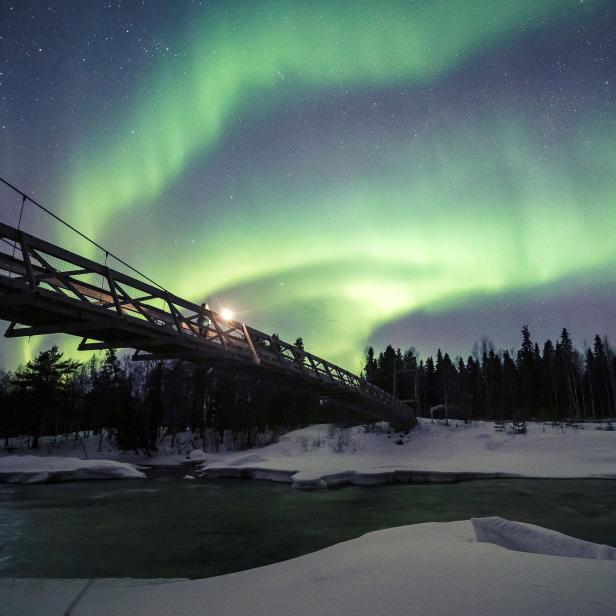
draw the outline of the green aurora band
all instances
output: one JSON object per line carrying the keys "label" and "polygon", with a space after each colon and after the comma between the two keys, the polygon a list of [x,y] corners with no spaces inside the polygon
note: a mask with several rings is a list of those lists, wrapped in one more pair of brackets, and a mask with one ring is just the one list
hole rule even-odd
{"label": "green aurora band", "polygon": [[[470,295],[487,295],[542,285],[577,273],[591,272],[616,259],[615,232],[616,159],[608,135],[598,133],[570,157],[581,165],[574,184],[558,153],[547,157],[543,146],[521,122],[508,133],[506,121],[485,119],[465,131],[454,147],[450,144],[451,133],[446,130],[447,147],[432,135],[399,145],[395,172],[383,184],[372,176],[302,203],[288,200],[266,208],[241,208],[241,226],[233,209],[215,224],[203,224],[207,248],[187,246],[174,257],[175,287],[182,294],[201,297],[210,292],[222,302],[247,308],[239,317],[267,324],[272,330],[282,321],[289,336],[303,334],[313,349],[357,370],[364,342],[377,327],[419,309],[429,311]],[[272,187],[256,177],[235,198],[239,201],[269,202]],[[412,174],[416,158],[424,161],[421,175]],[[597,186],[596,169],[602,164],[606,172]]]}
{"label": "green aurora band", "polygon": [[82,228],[92,230],[114,210],[153,199],[182,173],[192,156],[215,146],[225,128],[236,116],[274,105],[276,95],[287,86],[304,91],[329,85],[344,87],[426,82],[451,71],[480,50],[493,47],[523,27],[534,27],[563,7],[575,8],[580,2],[569,0],[522,0],[504,3],[481,0],[447,0],[440,2],[324,2],[283,2],[266,11],[261,3],[234,3],[232,10],[210,13],[202,32],[197,32],[189,57],[173,62],[142,87],[138,105],[129,111],[118,132],[123,137],[110,143],[97,143],[81,154],[70,197]]}
{"label": "green aurora band", "polygon": [[[246,168],[233,188],[235,205],[220,202],[216,218],[194,210],[190,232],[198,242],[182,245],[165,265],[160,259],[161,246],[140,246],[138,264],[178,294],[232,305],[246,322],[289,338],[304,335],[310,350],[357,371],[365,342],[376,328],[416,310],[433,310],[464,297],[529,288],[602,267],[616,259],[615,228],[616,164],[612,122],[595,120],[590,113],[577,120],[586,129],[586,140],[566,136],[564,147],[548,149],[535,124],[523,112],[483,110],[468,122],[441,124],[388,137],[387,152],[380,153],[383,172],[360,173],[352,183],[321,189],[316,178],[314,190],[290,191],[281,173],[264,178]],[[124,112],[109,139],[82,147],[71,176],[69,216],[80,228],[101,240],[113,232],[129,241],[129,232],[112,227],[116,215],[125,219],[130,230],[147,209],[156,217],[160,199],[200,157],[214,152],[241,117],[267,116],[291,98],[301,100],[320,90],[405,86],[418,89],[454,73],[472,58],[561,17],[565,9],[576,16],[581,3],[567,0],[500,2],[450,0],[441,2],[283,2],[264,10],[260,3],[232,3],[229,8],[208,10],[207,23],[188,38],[187,57],[173,61],[139,85],[134,107]],[[369,138],[360,127],[351,127],[348,151],[366,150]],[[324,145],[314,158],[336,156]],[[292,171],[310,175],[310,162]]]}

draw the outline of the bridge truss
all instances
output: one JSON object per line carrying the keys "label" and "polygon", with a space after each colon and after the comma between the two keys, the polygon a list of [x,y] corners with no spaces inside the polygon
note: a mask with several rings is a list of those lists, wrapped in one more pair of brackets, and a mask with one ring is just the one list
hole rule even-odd
{"label": "bridge truss", "polygon": [[160,360],[175,359],[203,362],[217,368],[245,373],[250,372],[342,402],[376,418],[385,419],[398,426],[412,427],[416,421],[410,408],[393,396],[362,378],[283,340],[231,319],[225,319],[218,313],[206,307],[183,299],[156,285],[113,269],[0,222],[0,319],[10,322],[4,336],[12,338],[62,333],[82,337],[78,350],[97,350],[111,348],[133,348],[135,360]]}

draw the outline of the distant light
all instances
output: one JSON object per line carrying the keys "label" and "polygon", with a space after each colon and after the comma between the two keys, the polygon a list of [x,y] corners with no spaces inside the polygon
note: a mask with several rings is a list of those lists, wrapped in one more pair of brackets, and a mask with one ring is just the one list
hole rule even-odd
{"label": "distant light", "polygon": [[221,316],[223,320],[228,321],[233,319],[233,312],[228,308],[222,308],[221,312]]}

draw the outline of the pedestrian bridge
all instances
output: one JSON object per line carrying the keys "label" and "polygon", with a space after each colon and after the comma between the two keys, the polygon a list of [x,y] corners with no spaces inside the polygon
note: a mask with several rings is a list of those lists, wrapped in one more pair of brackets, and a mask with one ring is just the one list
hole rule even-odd
{"label": "pedestrian bridge", "polygon": [[0,222],[0,319],[10,322],[5,334],[9,338],[63,333],[81,337],[79,350],[97,350],[111,348],[134,348],[134,360],[185,360],[204,363],[220,370],[257,375],[338,401],[374,418],[386,420],[399,427],[411,427],[417,422],[410,408],[387,392],[346,370],[281,339],[274,334],[268,334],[200,305],[177,296],[142,276],[133,276],[65,249],[13,227]]}

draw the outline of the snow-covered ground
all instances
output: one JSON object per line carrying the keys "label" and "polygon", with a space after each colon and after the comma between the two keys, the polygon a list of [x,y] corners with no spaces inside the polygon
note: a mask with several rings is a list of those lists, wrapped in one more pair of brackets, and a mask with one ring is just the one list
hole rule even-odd
{"label": "snow-covered ground", "polygon": [[388,431],[365,432],[361,426],[339,433],[327,425],[313,426],[285,434],[279,442],[257,450],[231,453],[205,454],[206,460],[200,471],[206,476],[243,476],[291,482],[297,487],[320,487],[350,483],[366,485],[399,481],[449,481],[471,476],[516,476],[550,478],[616,477],[616,432],[596,430],[594,425],[586,425],[584,429],[529,423],[527,433],[497,432],[491,422],[453,423],[448,426],[421,419],[419,427],[404,436]]}
{"label": "snow-covered ground", "polygon": [[3,442],[4,447],[0,451],[0,459],[6,455],[33,455],[39,457],[65,457],[95,460],[116,460],[136,464],[145,464],[149,466],[176,466],[182,464],[192,451],[202,446],[202,442],[194,432],[179,432],[174,437],[169,434],[160,439],[157,445],[158,451],[153,453],[149,457],[144,454],[137,454],[133,451],[121,451],[106,434],[102,439],[97,435],[80,433],[76,439],[73,432],[66,437],[62,435],[54,436],[44,436],[39,439],[39,447],[35,449],[28,449],[28,437],[11,437],[8,446]]}
{"label": "snow-covered ground", "polygon": [[[69,613],[74,616],[201,614],[221,616],[270,616],[274,614],[301,616],[373,616],[378,613],[392,616],[414,614],[430,616],[546,616],[613,616],[616,603],[616,561],[596,558],[614,558],[616,550],[584,543],[538,527],[493,518],[445,523],[430,523],[382,530],[291,560],[251,570],[203,580],[50,580],[10,579],[0,580],[1,614],[53,616]],[[478,540],[473,527],[481,529],[480,539],[496,533],[500,544]],[[507,547],[529,550],[515,552]],[[556,544],[560,555],[553,555]]]}
{"label": "snow-covered ground", "polygon": [[[238,573],[202,580],[60,580],[0,579],[0,614],[17,615],[151,615],[177,613],[256,616],[275,614],[366,615],[381,614],[472,615],[567,615],[613,616],[616,603],[616,549],[585,542],[535,526],[489,518],[441,524],[432,523],[382,530],[296,559]],[[117,451],[106,441],[98,452],[98,439],[45,441],[37,455],[0,455],[0,478],[26,482],[104,477],[144,477],[136,464],[192,464],[191,475],[257,477],[289,482],[299,487],[317,487],[351,483],[365,484],[398,481],[448,481],[466,477],[499,475],[537,477],[616,477],[616,434],[587,425],[582,429],[529,423],[527,434],[495,431],[493,423],[453,424],[449,426],[422,420],[419,428],[404,436],[383,425],[367,433],[362,426],[343,430],[324,424],[287,433],[271,446],[244,451],[203,452],[190,432],[178,436],[173,446],[164,443],[155,459]]]}
{"label": "snow-covered ground", "polygon": [[[453,423],[449,426],[420,419],[420,426],[406,435],[397,434],[381,423],[376,431],[366,432],[362,426],[341,430],[327,424],[313,426],[284,434],[278,442],[265,447],[242,451],[202,452],[197,436],[188,432],[177,435],[173,444],[169,436],[160,444],[158,453],[152,457],[139,456],[129,452],[120,452],[104,439],[100,452],[98,438],[82,439],[44,439],[35,457],[46,460],[65,457],[93,460],[106,459],[145,466],[162,465],[198,465],[199,473],[208,477],[238,476],[288,482],[300,488],[324,487],[350,483],[367,485],[392,482],[421,481],[443,482],[478,476],[512,476],[553,478],[616,477],[616,431],[597,430],[593,423],[577,428],[530,423],[526,434],[514,434],[510,431],[496,432],[493,422]],[[13,463],[17,474],[24,462],[18,459],[0,456],[0,467],[10,471]],[[79,476],[55,475],[52,479],[87,478],[83,472]],[[31,450],[23,449],[12,452],[33,454]],[[139,476],[134,468],[132,477]]]}
{"label": "snow-covered ground", "polygon": [[88,479],[145,478],[145,474],[139,470],[135,465],[111,460],[82,460],[75,458],[53,457],[47,457],[28,455],[19,456],[18,455],[0,457],[0,481],[12,483],[38,483]]}
{"label": "snow-covered ground", "polygon": [[113,478],[147,478],[139,469],[143,467],[187,465],[191,467],[205,459],[201,448],[202,441],[193,432],[181,432],[173,436],[168,434],[159,441],[157,451],[150,456],[132,451],[121,451],[106,434],[102,439],[97,435],[80,434],[77,439],[72,432],[67,438],[61,435],[40,437],[38,449],[27,449],[28,438],[12,437],[0,452],[0,482],[27,483],[38,483],[46,481],[64,481]]}

